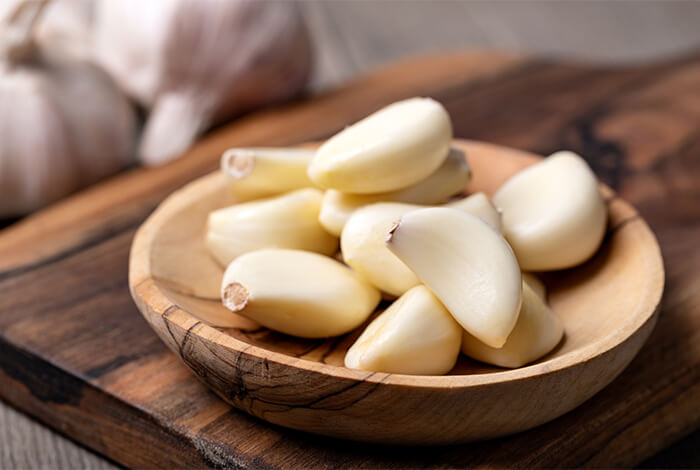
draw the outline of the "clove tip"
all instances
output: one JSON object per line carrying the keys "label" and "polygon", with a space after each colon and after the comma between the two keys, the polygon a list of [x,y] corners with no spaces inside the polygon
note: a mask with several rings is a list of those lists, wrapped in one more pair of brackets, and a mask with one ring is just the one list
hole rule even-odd
{"label": "clove tip", "polygon": [[235,179],[240,179],[248,175],[252,172],[255,165],[255,155],[252,151],[244,149],[234,149],[236,148],[227,150],[222,156],[221,166],[224,173]]}
{"label": "clove tip", "polygon": [[402,219],[400,217],[398,220],[393,223],[387,234],[385,241],[386,245],[392,242],[395,231],[398,229],[401,223]]}
{"label": "clove tip", "polygon": [[225,307],[234,312],[242,311],[246,306],[249,300],[250,294],[247,288],[238,282],[233,282],[224,287],[222,295],[222,302]]}

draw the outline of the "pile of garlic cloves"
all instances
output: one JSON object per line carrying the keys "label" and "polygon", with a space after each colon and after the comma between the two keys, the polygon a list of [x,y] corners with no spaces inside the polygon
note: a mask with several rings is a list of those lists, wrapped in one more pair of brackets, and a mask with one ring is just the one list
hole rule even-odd
{"label": "pile of garlic cloves", "polygon": [[[482,362],[505,368],[517,368],[539,359],[554,349],[564,336],[564,325],[548,305],[545,286],[533,272],[571,268],[588,260],[601,245],[608,214],[595,177],[583,159],[571,152],[559,152],[513,176],[490,199],[484,194],[461,195],[472,175],[463,152],[450,147],[452,132],[450,117],[440,103],[428,98],[414,98],[389,105],[332,137],[317,150],[258,148],[231,149],[222,156],[222,168],[236,197],[245,202],[210,213],[206,236],[207,248],[225,271],[221,287],[222,305],[271,329],[302,338],[321,338],[346,334],[366,325],[345,356],[345,367],[387,373],[441,376],[453,370],[460,353]],[[382,298],[392,303],[372,317]]]}

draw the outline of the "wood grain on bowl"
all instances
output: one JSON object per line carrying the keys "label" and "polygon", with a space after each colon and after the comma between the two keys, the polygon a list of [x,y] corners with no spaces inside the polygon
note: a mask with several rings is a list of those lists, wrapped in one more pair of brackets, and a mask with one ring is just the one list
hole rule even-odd
{"label": "wood grain on bowl", "polygon": [[[0,397],[49,426],[128,467],[250,467],[295,468],[378,467],[631,467],[700,427],[700,351],[697,347],[700,330],[700,253],[696,248],[700,232],[700,197],[698,155],[700,151],[700,57],[690,57],[663,64],[626,68],[591,67],[486,53],[457,53],[412,60],[387,67],[320,97],[251,115],[208,135],[182,159],[161,169],[137,169],[109,180],[0,232]],[[543,154],[567,147],[584,155],[603,181],[638,208],[659,239],[666,267],[666,289],[656,328],[636,358],[611,384],[581,406],[554,421],[513,436],[470,445],[424,448],[376,446],[324,438],[273,426],[229,406],[212,393],[167,349],[140,315],[129,294],[127,281],[128,255],[135,230],[165,196],[194,178],[216,170],[221,152],[230,146],[285,145],[322,138],[390,102],[416,95],[429,95],[443,102],[451,114],[457,136],[490,141]],[[328,343],[314,349],[310,356],[320,359],[328,350]],[[250,330],[248,337],[266,342],[265,332]]]}
{"label": "wood grain on bowl", "polygon": [[[161,339],[217,394],[239,409],[276,424],[335,437],[373,442],[407,444],[444,444],[486,439],[526,430],[557,417],[585,401],[615,378],[632,359],[654,327],[656,310],[663,290],[663,263],[653,234],[633,208],[604,187],[609,208],[609,229],[600,251],[583,266],[547,276],[549,298],[553,309],[565,325],[565,338],[553,353],[528,366],[510,371],[482,366],[474,372],[464,357],[450,376],[405,376],[344,369],[343,360],[351,339],[343,337],[311,343],[268,332],[223,307],[218,296],[223,271],[202,247],[208,212],[233,202],[226,181],[215,173],[189,184],[164,201],[135,235],[130,264],[130,287],[137,305]],[[456,140],[452,145],[463,150],[476,169],[468,191],[492,193],[510,175],[538,159],[535,155],[491,144]],[[207,324],[228,326],[223,332]],[[320,357],[315,354],[316,346],[325,350]],[[251,330],[261,333],[251,339]]]}

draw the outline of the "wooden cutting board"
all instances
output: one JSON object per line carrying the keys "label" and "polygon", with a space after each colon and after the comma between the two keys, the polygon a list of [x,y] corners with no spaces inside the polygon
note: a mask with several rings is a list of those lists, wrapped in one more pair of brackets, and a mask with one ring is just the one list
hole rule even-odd
{"label": "wooden cutting board", "polygon": [[[700,427],[700,88],[700,55],[659,65],[620,69],[588,66],[484,53],[460,53],[422,58],[389,66],[330,93],[245,117],[206,136],[186,157],[162,169],[133,169],[0,231],[0,398],[113,460],[132,467],[336,467],[477,466],[522,467],[631,466]],[[229,146],[290,144],[323,138],[385,104],[412,95],[429,95],[443,102],[453,117],[456,137],[485,140],[546,154],[565,147],[584,154],[600,177],[638,208],[659,237],[666,265],[667,285],[658,325],[642,352],[612,385],[574,411],[537,429],[508,438],[465,446],[430,448],[384,447],[327,439],[275,427],[230,408],[210,393],[156,337],[136,310],[127,288],[128,251],[135,229],[167,194],[189,180],[215,169],[221,152]]]}

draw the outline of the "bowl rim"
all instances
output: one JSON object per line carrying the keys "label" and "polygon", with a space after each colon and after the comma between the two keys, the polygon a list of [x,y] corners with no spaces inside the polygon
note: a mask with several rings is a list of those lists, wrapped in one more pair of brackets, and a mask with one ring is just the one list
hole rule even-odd
{"label": "bowl rim", "polygon": [[[183,330],[234,352],[286,367],[291,367],[333,377],[337,379],[430,389],[461,388],[514,382],[552,374],[577,366],[595,359],[622,345],[653,319],[659,308],[662,296],[665,276],[660,247],[649,226],[633,207],[605,185],[601,185],[608,198],[609,206],[612,201],[630,215],[623,220],[624,228],[633,225],[650,249],[640,251],[639,255],[644,255],[648,269],[647,284],[639,289],[640,297],[634,310],[620,328],[615,329],[598,340],[554,358],[515,369],[505,369],[494,372],[460,375],[425,376],[368,372],[294,357],[240,340],[209,325],[172,301],[162,289],[152,274],[149,248],[157,233],[157,228],[174,212],[182,206],[175,204],[192,186],[217,173],[216,171],[191,181],[166,197],[141,225],[135,235],[130,252],[129,269],[129,285],[131,294],[143,316],[147,314],[146,309]],[[453,139],[453,144],[462,147],[489,147],[523,155],[534,162],[542,157],[533,153],[495,144],[471,140]],[[165,314],[176,310],[182,314],[178,315]],[[314,142],[300,145],[306,147],[316,145]],[[154,305],[165,306],[156,310]]]}

